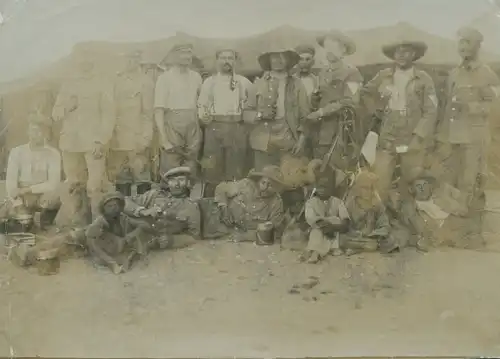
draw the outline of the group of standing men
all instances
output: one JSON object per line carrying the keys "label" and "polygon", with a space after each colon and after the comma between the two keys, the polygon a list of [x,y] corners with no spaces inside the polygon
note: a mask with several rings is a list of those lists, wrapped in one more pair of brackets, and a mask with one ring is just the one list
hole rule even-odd
{"label": "group of standing men", "polygon": [[[54,107],[52,119],[62,122],[59,147],[62,152],[63,169],[70,190],[86,182],[94,220],[103,211],[102,200],[110,182],[125,195],[130,196],[130,182],[137,183],[137,195],[151,195],[151,149],[154,130],[157,130],[160,148],[160,175],[166,183],[176,174],[195,176],[204,180],[206,195],[217,199],[224,222],[229,218],[224,188],[245,178],[249,148],[253,154],[255,178],[280,178],[279,170],[285,159],[303,156],[327,161],[328,166],[345,172],[352,170],[352,157],[357,159],[365,136],[372,129],[371,116],[356,119],[357,133],[345,131],[346,110],[355,117],[366,110],[380,121],[375,159],[372,169],[377,179],[373,190],[385,207],[390,208],[395,170],[399,163],[400,175],[397,194],[413,193],[411,189],[416,180],[425,178],[449,185],[456,204],[453,215],[467,216],[473,203],[484,199],[486,148],[489,139],[488,118],[491,104],[500,94],[500,82],[496,74],[478,59],[482,36],[476,29],[464,28],[459,31],[458,48],[462,61],[449,75],[446,90],[446,99],[441,112],[432,78],[413,64],[427,52],[427,44],[417,41],[402,41],[384,46],[381,50],[395,65],[381,71],[365,84],[361,73],[344,59],[356,51],[356,44],[342,32],[332,31],[316,40],[325,50],[329,64],[317,74],[312,73],[316,49],[306,44],[293,50],[278,50],[262,54],[257,60],[265,73],[253,83],[234,71],[239,54],[231,48],[215,52],[217,72],[203,81],[201,75],[190,68],[193,58],[193,45],[180,43],[170,51],[175,64],[158,77],[155,84],[140,67],[140,53],[130,54],[127,69],[118,75],[114,84],[93,75],[91,60],[83,59],[78,77],[62,86]],[[41,193],[37,185],[50,180],[33,169],[44,167],[54,177],[57,171],[55,154],[32,165],[37,149],[55,153],[45,143],[34,143],[12,151],[7,178],[9,197],[16,198]],[[417,211],[423,211],[436,220],[444,209],[427,200],[418,202]],[[257,188],[248,190],[244,181],[232,196],[249,197]],[[424,171],[425,159],[433,149],[434,163],[429,172]],[[354,157],[345,150],[350,142],[358,143],[350,150],[359,152]],[[120,199],[136,215],[141,210]],[[266,186],[260,181],[256,193]],[[261,211],[270,209],[263,204]],[[51,185],[45,191],[55,190]],[[407,218],[404,223],[414,223]]]}

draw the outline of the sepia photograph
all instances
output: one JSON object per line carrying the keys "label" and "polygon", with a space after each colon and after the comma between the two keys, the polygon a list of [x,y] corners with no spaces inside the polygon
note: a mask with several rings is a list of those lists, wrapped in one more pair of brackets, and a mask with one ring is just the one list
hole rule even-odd
{"label": "sepia photograph", "polygon": [[455,358],[500,357],[500,287],[495,276],[500,272],[500,0],[104,0],[0,0],[0,358],[35,357],[100,358],[405,358]]}

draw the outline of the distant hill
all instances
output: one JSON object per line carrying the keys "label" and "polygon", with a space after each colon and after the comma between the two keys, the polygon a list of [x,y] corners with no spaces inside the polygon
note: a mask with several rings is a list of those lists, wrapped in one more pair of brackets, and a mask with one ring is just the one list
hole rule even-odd
{"label": "distant hill", "polygon": [[[216,49],[227,47],[235,48],[241,54],[240,71],[244,73],[253,73],[261,71],[256,58],[263,52],[283,48],[292,48],[300,44],[309,44],[315,46],[317,50],[317,66],[322,66],[325,61],[325,55],[323,49],[317,45],[315,38],[324,31],[311,31],[288,26],[281,26],[270,31],[253,36],[236,39],[211,39],[198,37],[182,32],[166,39],[148,42],[121,43],[101,42],[83,42],[75,45],[71,55],[62,59],[34,75],[21,80],[1,85],[0,90],[3,92],[35,83],[41,79],[56,79],[71,75],[71,58],[83,50],[90,51],[94,54],[98,71],[108,75],[118,71],[123,54],[129,51],[137,49],[142,50],[147,61],[157,64],[166,59],[167,54],[174,44],[185,41],[190,42],[194,45],[195,53],[201,60],[205,68],[209,71],[213,69],[214,63],[214,54]],[[381,53],[381,47],[385,44],[403,39],[416,40],[427,42],[429,48],[427,53],[419,62],[427,64],[443,64],[450,65],[458,62],[458,58],[455,41],[450,39],[430,34],[407,23],[399,23],[393,26],[381,27],[371,29],[347,32],[357,44],[357,52],[346,60],[356,66],[387,63],[388,59]],[[483,50],[482,59],[487,62],[500,62],[500,56]]]}

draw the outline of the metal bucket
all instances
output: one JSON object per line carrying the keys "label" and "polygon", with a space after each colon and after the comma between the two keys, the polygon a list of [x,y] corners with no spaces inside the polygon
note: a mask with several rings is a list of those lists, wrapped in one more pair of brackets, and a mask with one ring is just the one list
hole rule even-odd
{"label": "metal bucket", "polygon": [[36,267],[39,275],[53,275],[59,273],[60,264],[60,260],[58,256],[59,247],[54,249],[40,251],[37,257]]}
{"label": "metal bucket", "polygon": [[264,222],[266,223],[261,223],[257,226],[256,237],[256,244],[261,245],[270,245],[274,244],[274,227],[272,223],[270,222]]}
{"label": "metal bucket", "polygon": [[8,255],[8,259],[20,266],[24,266],[28,264],[29,258],[28,258],[32,248],[36,245],[36,238],[34,234],[30,233],[22,233],[10,233],[5,236],[5,247],[7,251]]}

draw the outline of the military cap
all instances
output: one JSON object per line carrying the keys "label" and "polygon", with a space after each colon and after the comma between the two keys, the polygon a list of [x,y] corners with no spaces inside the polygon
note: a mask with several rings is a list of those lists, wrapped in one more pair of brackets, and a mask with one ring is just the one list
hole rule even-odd
{"label": "military cap", "polygon": [[421,41],[401,40],[383,46],[382,49],[383,54],[394,61],[394,57],[396,49],[401,46],[408,46],[413,48],[415,52],[415,57],[414,55],[413,61],[417,60],[424,56],[428,48],[426,43]]}
{"label": "military cap", "polygon": [[277,166],[270,165],[265,167],[260,171],[258,171],[254,169],[250,170],[249,175],[248,173],[248,178],[260,178],[264,177],[269,179],[278,184],[281,186],[285,187],[286,185],[284,181],[284,177],[279,167]]}
{"label": "military cap", "polygon": [[480,32],[476,29],[469,27],[463,27],[458,30],[457,34],[460,39],[466,39],[473,42],[477,42],[481,43],[482,42],[484,38],[481,32]]}
{"label": "military cap", "polygon": [[430,172],[426,170],[421,167],[415,167],[410,171],[408,181],[409,179],[409,183],[412,183],[420,179],[424,179],[432,183],[436,182],[436,177]]}
{"label": "military cap", "polygon": [[104,194],[99,203],[99,209],[102,214],[104,207],[104,205],[107,203],[112,200],[117,200],[119,201],[122,208],[125,206],[125,198],[123,194],[117,191],[113,191]]}
{"label": "military cap", "polygon": [[171,48],[170,53],[181,51],[190,50],[192,51],[194,48],[192,44],[190,43],[181,43],[175,45]]}
{"label": "military cap", "polygon": [[271,63],[270,58],[272,54],[282,54],[285,56],[287,64],[287,68],[290,69],[294,67],[299,61],[300,57],[295,50],[287,49],[282,50],[271,51],[263,53],[259,56],[258,61],[261,67],[265,71],[271,71]]}
{"label": "military cap", "polygon": [[308,53],[314,56],[316,52],[315,48],[312,46],[304,44],[303,44],[296,47],[295,50],[299,55],[304,53]]}
{"label": "military cap", "polygon": [[224,52],[232,52],[237,60],[239,57],[239,52],[231,48],[219,48],[221,49],[217,49],[215,55],[217,59],[221,53]]}
{"label": "military cap", "polygon": [[165,181],[166,180],[170,178],[179,176],[183,176],[185,175],[190,176],[192,172],[191,171],[190,167],[184,166],[179,166],[181,167],[176,167],[171,169],[162,175],[162,177]]}
{"label": "military cap", "polygon": [[356,45],[354,41],[349,37],[343,33],[337,30],[333,30],[325,34],[317,37],[316,40],[318,44],[322,47],[324,47],[324,43],[327,38],[333,40],[337,41],[341,43],[345,46],[345,55],[353,55],[356,51]]}

